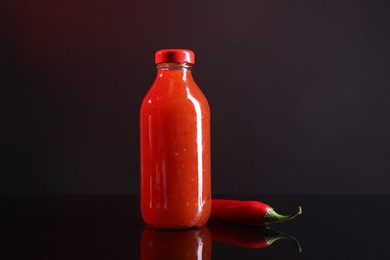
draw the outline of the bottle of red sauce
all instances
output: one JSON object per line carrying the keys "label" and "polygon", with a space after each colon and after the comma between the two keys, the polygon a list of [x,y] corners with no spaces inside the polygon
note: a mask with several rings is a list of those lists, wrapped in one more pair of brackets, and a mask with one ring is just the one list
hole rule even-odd
{"label": "bottle of red sauce", "polygon": [[152,227],[178,229],[202,226],[207,222],[211,209],[210,143],[210,113],[207,100],[193,79],[191,71],[194,61],[194,54],[191,50],[177,49],[166,49],[155,52],[155,60],[157,67],[157,78],[143,100],[140,112],[141,180],[141,212],[144,222]]}

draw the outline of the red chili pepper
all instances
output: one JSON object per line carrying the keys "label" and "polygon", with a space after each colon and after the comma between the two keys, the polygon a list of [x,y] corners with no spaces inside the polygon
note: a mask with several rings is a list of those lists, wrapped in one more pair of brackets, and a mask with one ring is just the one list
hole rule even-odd
{"label": "red chili pepper", "polygon": [[259,226],[225,223],[214,221],[212,221],[207,224],[213,241],[220,242],[242,247],[254,249],[258,249],[267,247],[279,240],[284,239],[292,240],[296,245],[300,253],[302,249],[298,241],[293,237],[284,233],[267,228]]}
{"label": "red chili pepper", "polygon": [[227,222],[252,224],[265,225],[272,223],[276,223],[286,221],[294,218],[302,213],[302,209],[299,205],[298,210],[295,214],[291,215],[281,215],[275,212],[272,207],[264,203],[257,201],[244,201],[234,200],[212,199],[212,209],[210,217],[210,220],[214,220]]}

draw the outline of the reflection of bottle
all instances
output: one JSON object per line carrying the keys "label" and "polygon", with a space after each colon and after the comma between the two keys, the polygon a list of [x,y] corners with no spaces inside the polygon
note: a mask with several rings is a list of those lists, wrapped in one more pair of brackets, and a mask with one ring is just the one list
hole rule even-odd
{"label": "reflection of bottle", "polygon": [[171,49],[158,51],[155,56],[158,71],[156,80],[146,95],[142,103],[140,113],[141,187],[141,211],[143,219],[148,225],[159,228],[172,228],[177,229],[182,228],[197,227],[205,224],[209,217],[211,209],[210,154],[210,113],[207,100],[193,79],[191,69],[194,62],[194,54],[191,50]]}
{"label": "reflection of bottle", "polygon": [[203,259],[211,259],[211,236],[207,227],[208,226],[203,226],[197,229],[193,229],[172,231],[157,230],[146,226],[142,232],[141,245],[141,260],[154,260],[167,259],[171,260],[180,259],[192,259],[196,260]]}
{"label": "reflection of bottle", "polygon": [[256,249],[264,248],[269,246],[275,242],[282,239],[292,240],[296,245],[299,252],[303,251],[302,250],[301,246],[297,240],[290,235],[265,227],[261,226],[240,224],[236,224],[217,222],[212,221],[208,223],[208,225],[213,241],[220,242],[242,247]]}

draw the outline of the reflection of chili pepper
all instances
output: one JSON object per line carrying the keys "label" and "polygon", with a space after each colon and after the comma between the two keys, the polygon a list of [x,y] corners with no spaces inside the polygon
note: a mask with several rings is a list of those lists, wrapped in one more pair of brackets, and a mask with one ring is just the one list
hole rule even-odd
{"label": "reflection of chili pepper", "polygon": [[206,225],[196,229],[176,230],[160,230],[151,228],[147,226],[143,230],[141,238],[141,260],[148,260],[171,259],[211,259],[211,247],[212,245],[210,232]]}
{"label": "reflection of chili pepper", "polygon": [[298,241],[293,237],[284,233],[260,226],[247,225],[239,224],[224,223],[215,221],[210,221],[207,225],[210,231],[211,235],[213,241],[225,243],[242,247],[254,249],[258,249],[263,248],[269,246],[275,242],[282,239],[286,239],[291,240],[295,243],[300,253],[302,249]]}
{"label": "reflection of chili pepper", "polygon": [[213,199],[212,202],[212,210],[210,218],[212,220],[223,221],[227,222],[240,223],[248,223],[253,224],[266,225],[270,223],[276,223],[281,222],[295,218],[298,215],[302,214],[302,209],[299,205],[298,210],[295,214],[291,215],[284,216],[277,213],[268,205],[261,202],[255,201],[224,200],[220,199]]}

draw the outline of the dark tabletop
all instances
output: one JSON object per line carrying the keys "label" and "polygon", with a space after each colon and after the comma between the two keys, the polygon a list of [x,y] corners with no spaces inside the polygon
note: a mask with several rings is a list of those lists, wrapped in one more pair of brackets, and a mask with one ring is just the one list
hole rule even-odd
{"label": "dark tabletop", "polygon": [[[94,195],[12,196],[0,196],[0,259],[152,259],[149,254],[142,253],[142,248],[153,240],[149,235],[142,237],[146,229],[139,214],[139,197],[135,195]],[[225,242],[214,241],[210,244],[204,241],[199,242],[203,246],[202,250],[210,250],[212,259],[390,259],[390,208],[390,196],[380,195],[251,195],[213,196],[220,198],[260,200],[272,205],[278,213],[287,214],[294,212],[299,204],[303,207],[303,214],[292,221],[273,225],[269,231],[281,232],[298,240],[302,247],[301,253],[292,239],[281,239],[266,247],[255,249],[244,247],[249,245],[252,233],[263,234],[264,229],[256,226],[245,226],[241,227],[209,223],[207,227],[207,236],[213,237],[215,228],[222,228],[222,235],[229,234]],[[155,259],[198,259],[195,251],[181,254],[177,247],[172,247],[175,252],[157,254]],[[174,236],[185,239],[185,233],[192,232],[195,238],[199,232],[194,230],[184,232],[168,233],[159,233],[158,238],[160,242],[166,238],[168,247],[170,237]],[[235,228],[238,233],[228,233]]]}

